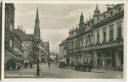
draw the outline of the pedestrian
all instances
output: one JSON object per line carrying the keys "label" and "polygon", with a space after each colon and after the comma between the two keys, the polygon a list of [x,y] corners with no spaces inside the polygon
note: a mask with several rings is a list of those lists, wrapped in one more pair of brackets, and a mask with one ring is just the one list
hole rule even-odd
{"label": "pedestrian", "polygon": [[49,70],[50,68],[50,64],[51,64],[49,60],[48,64]]}
{"label": "pedestrian", "polygon": [[32,62],[29,62],[29,67],[32,68]]}

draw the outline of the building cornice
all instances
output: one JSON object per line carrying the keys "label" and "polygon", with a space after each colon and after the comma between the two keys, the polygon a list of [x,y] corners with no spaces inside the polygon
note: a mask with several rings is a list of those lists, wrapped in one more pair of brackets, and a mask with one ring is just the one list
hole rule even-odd
{"label": "building cornice", "polygon": [[107,24],[117,19],[124,17],[124,11],[123,11],[118,14],[113,15],[115,16],[109,17],[108,18],[97,23],[92,26],[92,28],[99,28],[105,24]]}

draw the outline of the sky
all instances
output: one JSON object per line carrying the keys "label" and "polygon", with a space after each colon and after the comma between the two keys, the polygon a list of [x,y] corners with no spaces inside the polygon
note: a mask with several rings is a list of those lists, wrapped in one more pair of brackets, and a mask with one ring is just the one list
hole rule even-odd
{"label": "sky", "polygon": [[[50,49],[51,53],[53,51],[59,53],[59,44],[65,39],[69,36],[69,32],[70,28],[75,27],[77,25],[78,25],[81,13],[82,11],[86,22],[91,16],[92,17],[94,11],[96,6],[96,4],[62,4],[61,3],[59,4],[38,3],[15,3],[15,26],[22,25],[22,26],[25,31],[25,32],[30,34],[34,32],[34,28],[36,15],[37,6],[38,8],[39,13],[40,25],[41,37],[43,41],[48,41],[50,44]],[[106,5],[102,5],[104,4],[100,5],[99,6],[99,10],[102,12],[106,11]]]}

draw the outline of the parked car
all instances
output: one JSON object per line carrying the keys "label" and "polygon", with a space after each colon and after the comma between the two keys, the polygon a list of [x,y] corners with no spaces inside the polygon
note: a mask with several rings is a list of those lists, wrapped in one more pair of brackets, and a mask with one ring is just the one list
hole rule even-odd
{"label": "parked car", "polygon": [[82,71],[89,70],[87,71],[91,72],[92,66],[92,64],[90,63],[84,63],[82,67]]}
{"label": "parked car", "polygon": [[66,66],[65,62],[60,62],[59,65],[60,68],[65,68],[65,64]]}
{"label": "parked car", "polygon": [[66,64],[66,58],[61,58],[59,61],[59,67],[61,68],[65,68]]}

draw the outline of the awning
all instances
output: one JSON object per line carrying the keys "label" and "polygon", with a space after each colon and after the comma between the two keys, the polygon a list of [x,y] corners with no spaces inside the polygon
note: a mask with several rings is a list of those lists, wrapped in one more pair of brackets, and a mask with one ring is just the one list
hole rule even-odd
{"label": "awning", "polygon": [[16,56],[12,53],[11,53],[6,50],[5,51],[5,65],[7,61],[11,59],[18,60],[24,60],[24,59]]}
{"label": "awning", "polygon": [[16,58],[15,54],[14,56],[13,53],[11,53],[5,50],[5,58],[9,59],[8,58],[10,59],[11,58]]}

